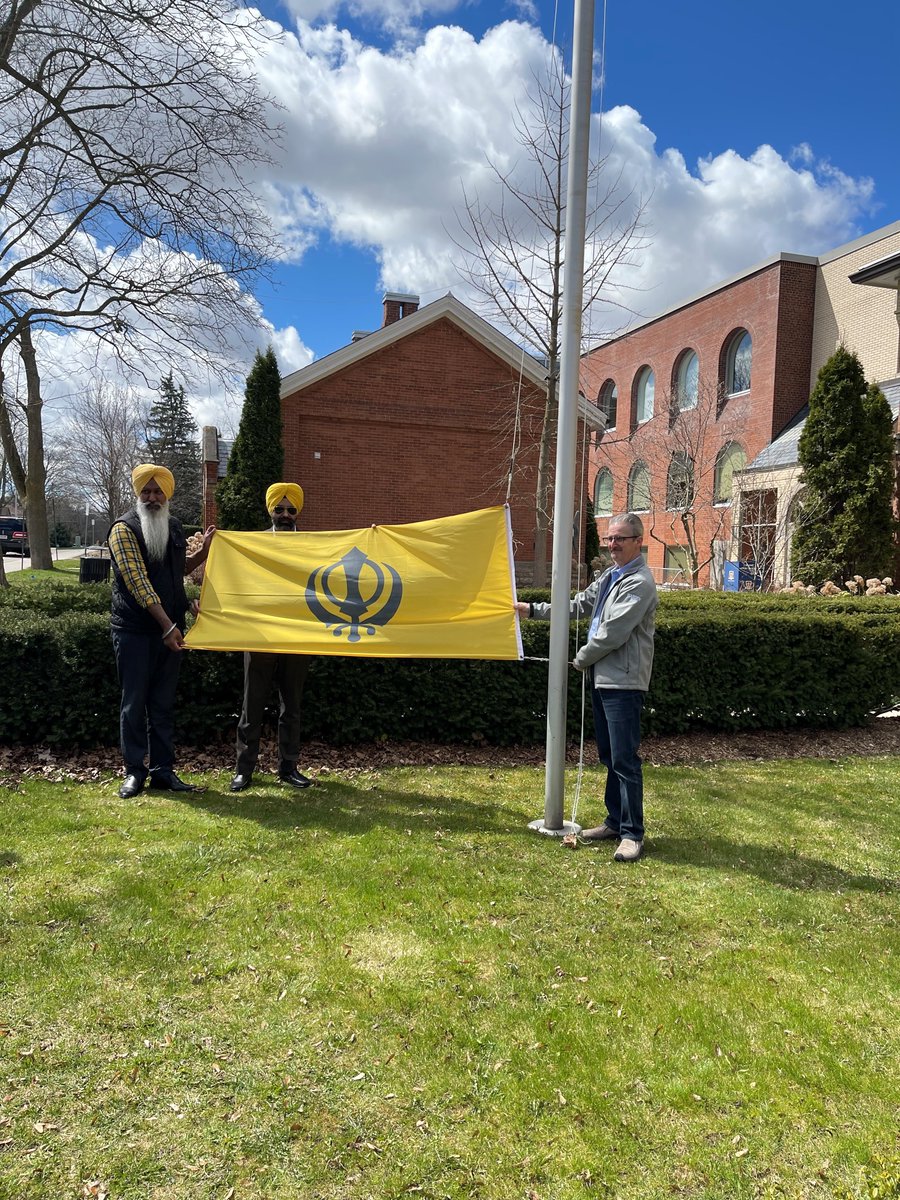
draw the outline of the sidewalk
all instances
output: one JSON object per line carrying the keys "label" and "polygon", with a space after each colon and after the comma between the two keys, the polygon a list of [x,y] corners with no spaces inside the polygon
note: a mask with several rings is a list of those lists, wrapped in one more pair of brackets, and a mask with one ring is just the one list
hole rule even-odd
{"label": "sidewalk", "polygon": [[[29,569],[31,565],[31,557],[8,554],[3,556],[3,563],[5,571],[8,575],[21,570]],[[61,548],[52,550],[54,561],[62,561],[79,557],[83,552],[83,548]]]}

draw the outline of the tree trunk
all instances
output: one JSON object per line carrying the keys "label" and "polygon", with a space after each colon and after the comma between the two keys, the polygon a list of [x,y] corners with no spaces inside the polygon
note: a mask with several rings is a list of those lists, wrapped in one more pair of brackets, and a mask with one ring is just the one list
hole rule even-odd
{"label": "tree trunk", "polygon": [[46,469],[42,422],[42,401],[39,376],[30,328],[26,323],[20,333],[20,355],[23,362],[26,377],[27,473],[24,503],[28,527],[32,567],[47,571],[53,567],[46,502]]}
{"label": "tree trunk", "polygon": [[691,587],[695,589],[699,588],[699,555],[697,550],[694,514],[690,512],[682,512],[681,517],[681,522],[684,530],[691,577]]}
{"label": "tree trunk", "polygon": [[[14,489],[19,492],[18,479],[22,477],[22,471],[21,464],[15,444],[3,389],[4,377],[2,366],[2,359],[0,359],[0,440]],[[6,574],[2,555],[0,555],[0,587],[6,588],[10,586]]]}

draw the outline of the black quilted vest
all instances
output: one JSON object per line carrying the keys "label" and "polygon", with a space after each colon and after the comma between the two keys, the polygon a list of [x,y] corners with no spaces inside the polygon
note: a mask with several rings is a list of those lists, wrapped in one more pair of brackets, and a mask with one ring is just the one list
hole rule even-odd
{"label": "black quilted vest", "polygon": [[[188,603],[184,587],[184,576],[186,553],[186,539],[180,522],[175,518],[169,517],[170,536],[165,556],[161,561],[151,563],[136,510],[132,509],[113,524],[124,523],[136,536],[151,585],[156,592],[165,611],[183,632]],[[113,579],[112,591],[111,624],[114,629],[146,634],[160,635],[161,631],[158,623],[131,595],[113,559],[112,565]]]}

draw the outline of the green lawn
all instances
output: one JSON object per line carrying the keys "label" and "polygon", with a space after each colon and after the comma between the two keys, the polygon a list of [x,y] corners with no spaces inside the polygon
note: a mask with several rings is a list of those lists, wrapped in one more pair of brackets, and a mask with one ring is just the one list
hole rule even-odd
{"label": "green lawn", "polygon": [[[649,854],[636,866],[613,864],[611,847],[568,849],[525,828],[542,811],[542,772],[532,769],[421,768],[324,775],[309,793],[288,793],[274,784],[233,797],[220,773],[201,797],[145,793],[136,801],[120,801],[113,778],[97,784],[0,781],[2,948],[0,1197],[236,1200],[354,1200],[395,1197],[567,1200],[578,1197],[826,1198],[876,1194],[863,1169],[882,1158],[896,1183],[900,968],[898,928],[898,759],[649,769]],[[580,818],[595,824],[597,775],[587,771]]]}
{"label": "green lawn", "polygon": [[59,581],[66,583],[79,583],[80,561],[78,557],[55,561],[52,570],[39,570],[32,568],[21,569],[20,560],[6,555],[4,559],[4,568],[7,581],[13,587],[23,587],[27,589],[41,586],[47,582]]}

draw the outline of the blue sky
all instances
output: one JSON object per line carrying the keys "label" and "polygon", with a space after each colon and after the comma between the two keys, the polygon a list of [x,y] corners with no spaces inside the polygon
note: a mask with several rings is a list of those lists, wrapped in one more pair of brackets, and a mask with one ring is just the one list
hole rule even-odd
{"label": "blue sky", "polygon": [[[378,327],[384,289],[418,293],[424,304],[449,291],[470,303],[449,233],[461,208],[462,190],[492,200],[488,160],[501,163],[515,178],[521,156],[513,131],[513,111],[528,109],[530,78],[545,68],[552,34],[569,60],[573,3],[523,0],[267,0],[263,10],[281,37],[258,62],[262,87],[282,105],[273,118],[284,130],[277,160],[256,179],[286,248],[271,281],[257,288],[260,322],[236,351],[238,370],[229,382],[188,383],[196,418],[230,433],[239,415],[243,377],[255,347],[273,341],[284,375],[347,344],[354,330]],[[609,172],[645,204],[646,244],[617,285],[630,291],[635,316],[654,313],[781,250],[816,255],[900,218],[900,164],[895,151],[897,119],[896,49],[900,42],[899,0],[866,0],[854,6],[827,0],[757,0],[751,5],[722,0],[608,0],[602,134]],[[601,45],[603,2],[596,7],[596,47]],[[71,387],[71,353],[62,373]],[[600,317],[591,332],[611,332]]]}
{"label": "blue sky", "polygon": [[[609,1],[607,13],[604,109],[630,105],[655,141],[656,156],[670,149],[682,155],[688,175],[697,176],[699,161],[729,154],[748,161],[766,144],[794,171],[807,170],[824,185],[831,183],[845,199],[823,214],[814,194],[785,193],[783,214],[766,210],[767,173],[734,182],[743,206],[760,209],[761,216],[742,237],[739,212],[730,233],[731,255],[716,254],[705,277],[702,262],[684,278],[685,295],[720,277],[715,271],[738,270],[777,250],[815,253],[900,218],[900,164],[892,148],[899,102],[890,49],[900,44],[900,6],[892,0],[872,0],[854,7],[821,0],[757,0],[752,6],[716,0]],[[352,330],[377,325],[383,286],[420,292],[426,300],[441,290],[413,269],[403,278],[390,267],[385,279],[383,248],[337,231],[322,230],[301,260],[279,270],[275,285],[258,291],[266,315],[277,328],[293,325],[303,344],[319,358],[346,343]],[[554,4],[516,5],[498,0],[423,5],[374,2],[354,5],[297,1],[292,14],[279,5],[264,10],[291,31],[298,17],[318,29],[330,23],[385,58],[408,56],[430,28],[459,25],[477,41],[505,20],[532,24],[548,41],[554,28]],[[568,56],[571,42],[572,4],[559,4],[556,39]],[[676,300],[669,285],[656,305],[652,291],[644,302],[650,312]],[[403,31],[391,25],[392,8],[414,14]],[[710,205],[706,217],[715,225],[728,201],[727,194]],[[653,222],[654,244],[667,241],[663,214]],[[596,5],[596,45],[600,45],[603,5]],[[437,105],[446,100],[446,82],[434,95]],[[402,197],[404,180],[397,178],[398,198]]]}

